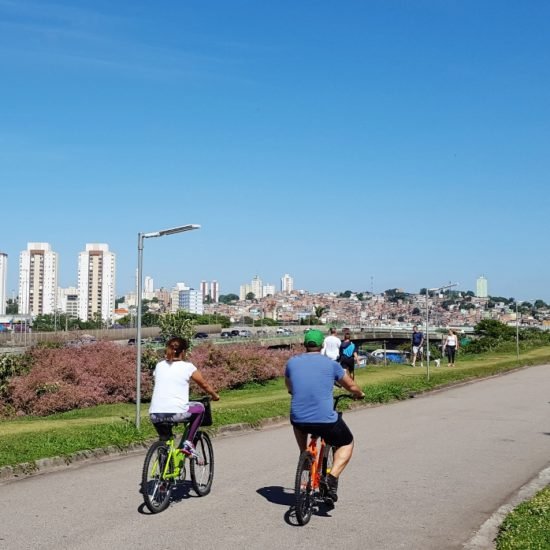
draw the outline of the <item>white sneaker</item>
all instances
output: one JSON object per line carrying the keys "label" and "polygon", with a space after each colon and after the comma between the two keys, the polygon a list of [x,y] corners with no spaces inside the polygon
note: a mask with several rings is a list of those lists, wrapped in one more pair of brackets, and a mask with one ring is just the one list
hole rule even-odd
{"label": "white sneaker", "polygon": [[183,453],[191,457],[198,457],[198,455],[192,443],[188,440],[186,440],[183,445],[182,450]]}

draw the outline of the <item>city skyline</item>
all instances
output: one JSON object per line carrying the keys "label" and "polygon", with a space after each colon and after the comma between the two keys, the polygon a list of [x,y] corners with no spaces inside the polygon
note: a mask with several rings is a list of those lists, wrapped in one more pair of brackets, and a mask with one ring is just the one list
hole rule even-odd
{"label": "city skyline", "polygon": [[520,6],[498,2],[355,2],[279,3],[164,1],[162,10],[148,2],[75,2],[64,0],[25,3],[0,1],[0,69],[8,85],[1,88],[2,122],[0,133],[2,224],[0,251],[8,254],[7,297],[18,288],[15,265],[27,242],[49,242],[60,257],[59,286],[75,286],[73,260],[85,242],[107,243],[117,254],[117,294],[134,288],[138,233],[198,223],[201,230],[146,240],[143,273],[154,277],[158,286],[170,287],[177,281],[219,280],[222,293],[239,293],[239,286],[257,273],[275,286],[284,272],[292,273],[297,287],[316,292],[402,288],[409,292],[453,282],[470,291],[481,273],[489,280],[491,295],[550,301],[550,260],[545,253],[548,223],[543,213],[550,204],[548,137],[550,129],[550,49],[545,22],[550,18],[550,4],[541,0],[527,0]]}
{"label": "city skyline", "polygon": [[[90,309],[91,313],[83,316],[84,309],[88,310],[88,301],[91,296],[91,291],[97,284],[90,285],[86,282],[92,273],[94,280],[106,276],[104,294],[109,296],[103,304],[98,306],[104,317],[106,312],[114,310],[114,299],[135,294],[137,284],[134,280],[134,287],[123,290],[116,287],[116,255],[109,249],[109,244],[85,243],[86,250],[78,252],[78,261],[76,273],[77,283],[64,286],[56,283],[49,294],[55,295],[56,302],[64,298],[57,291],[71,291],[76,288],[81,296],[87,296],[85,300],[81,300],[79,314],[80,318],[91,318],[96,311],[96,306]],[[208,295],[213,296],[215,302],[222,294],[236,294],[242,301],[250,291],[260,298],[270,294],[288,293],[295,289],[315,294],[351,291],[356,292],[371,292],[368,286],[356,288],[337,288],[315,291],[305,287],[296,287],[292,276],[285,272],[279,276],[280,288],[271,283],[265,283],[260,275],[255,275],[250,283],[241,283],[236,291],[230,290],[220,292],[220,287],[225,286],[216,279],[209,281],[201,279],[197,285],[182,282],[183,276],[167,285],[154,285],[155,276],[145,272],[143,290],[144,295],[163,289],[170,291],[184,284],[186,290],[197,290],[203,299]],[[53,251],[50,243],[27,243],[27,249],[21,251],[17,278],[19,282],[19,291],[16,295],[13,288],[11,295],[5,290],[5,301],[14,296],[18,297],[22,287],[28,286],[29,281],[25,280],[25,273],[29,273],[30,255],[31,249],[38,248],[41,255],[45,252],[55,256],[55,278],[57,282],[57,270],[60,263],[59,254]],[[471,291],[478,297],[497,296],[525,301],[546,300],[541,296],[531,295],[530,299],[516,297],[505,293],[498,294],[488,292],[489,280],[483,275],[478,275],[470,286],[452,283],[455,290],[463,292]],[[9,272],[7,255],[0,251],[0,285]],[[396,288],[410,294],[417,294],[424,287],[413,289],[402,285],[379,290],[373,294],[380,294],[387,290]],[[101,265],[93,267],[89,259],[93,256],[96,262],[107,262],[105,273]],[[27,258],[23,266],[21,262],[23,257]],[[23,310],[27,307],[24,301]]]}

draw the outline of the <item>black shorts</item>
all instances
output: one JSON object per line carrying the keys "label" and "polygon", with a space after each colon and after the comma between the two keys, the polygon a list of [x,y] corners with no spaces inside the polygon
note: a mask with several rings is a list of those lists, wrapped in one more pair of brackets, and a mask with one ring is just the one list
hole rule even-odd
{"label": "black shorts", "polygon": [[339,447],[353,443],[353,435],[340,414],[339,415],[338,420],[333,423],[302,423],[290,422],[294,427],[305,433],[314,434],[323,438],[328,445]]}

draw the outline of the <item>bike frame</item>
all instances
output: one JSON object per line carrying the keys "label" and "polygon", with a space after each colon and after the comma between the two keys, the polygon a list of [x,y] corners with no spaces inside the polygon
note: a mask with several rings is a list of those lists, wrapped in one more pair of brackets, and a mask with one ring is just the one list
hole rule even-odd
{"label": "bike frame", "polygon": [[311,469],[311,480],[312,490],[317,491],[320,486],[322,467],[322,463],[326,446],[325,441],[321,438],[312,435],[307,449],[313,459]]}

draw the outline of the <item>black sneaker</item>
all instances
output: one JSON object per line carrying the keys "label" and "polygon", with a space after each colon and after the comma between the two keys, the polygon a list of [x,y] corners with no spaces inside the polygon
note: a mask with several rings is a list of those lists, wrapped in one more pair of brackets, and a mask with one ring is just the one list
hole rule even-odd
{"label": "black sneaker", "polygon": [[325,502],[329,505],[333,505],[337,502],[338,498],[337,492],[338,484],[338,479],[331,474],[329,474],[326,479],[326,483]]}

